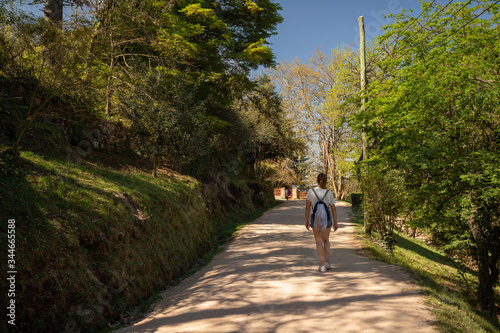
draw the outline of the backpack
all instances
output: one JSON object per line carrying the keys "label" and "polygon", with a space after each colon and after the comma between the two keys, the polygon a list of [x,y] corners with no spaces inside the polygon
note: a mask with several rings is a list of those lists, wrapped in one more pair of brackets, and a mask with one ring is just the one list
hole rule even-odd
{"label": "backpack", "polygon": [[324,201],[326,196],[330,192],[327,190],[321,199],[319,197],[313,188],[312,190],[318,200],[314,206],[312,215],[311,220],[311,226],[314,227],[317,221],[317,227],[323,228],[327,226],[328,222],[330,222],[331,218],[331,214],[329,209],[327,205]]}

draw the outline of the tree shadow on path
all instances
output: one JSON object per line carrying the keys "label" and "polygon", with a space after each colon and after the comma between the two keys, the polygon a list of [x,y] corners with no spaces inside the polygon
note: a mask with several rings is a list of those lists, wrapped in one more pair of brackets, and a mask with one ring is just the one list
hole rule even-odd
{"label": "tree shadow on path", "polygon": [[398,268],[359,255],[351,237],[353,225],[350,221],[351,208],[342,203],[338,203],[339,230],[331,235],[332,250],[331,255],[332,270],[322,273],[317,272],[318,262],[312,233],[304,228],[304,211],[305,201],[289,201],[275,208],[241,230],[235,239],[206,267],[164,294],[164,299],[151,315],[124,332],[299,332],[322,331],[353,332],[434,332],[429,322],[433,320],[423,305],[419,291],[409,280],[408,276]]}

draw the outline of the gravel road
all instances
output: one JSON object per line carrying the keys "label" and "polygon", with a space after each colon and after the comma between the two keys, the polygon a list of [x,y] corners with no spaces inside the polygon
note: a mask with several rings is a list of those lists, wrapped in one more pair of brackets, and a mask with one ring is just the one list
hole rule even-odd
{"label": "gravel road", "polygon": [[360,255],[353,235],[353,226],[350,221],[351,209],[346,203],[337,203],[339,230],[331,235],[331,259],[332,269],[324,273],[317,272],[318,263],[313,234],[303,226],[305,201],[288,201],[267,212],[260,218],[244,227],[233,241],[205,267],[173,288],[164,292],[162,301],[156,304],[152,312],[144,319],[118,332],[331,332],[386,332],[438,332],[433,324],[434,318],[427,307],[417,285],[400,268],[370,259]]}

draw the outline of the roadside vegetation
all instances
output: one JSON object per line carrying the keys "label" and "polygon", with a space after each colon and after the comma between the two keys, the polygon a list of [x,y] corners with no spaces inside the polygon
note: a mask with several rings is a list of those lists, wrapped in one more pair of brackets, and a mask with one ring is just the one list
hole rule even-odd
{"label": "roadside vegetation", "polygon": [[[272,204],[274,186],[310,186],[318,172],[326,173],[335,198],[362,202],[365,234],[374,235],[388,254],[373,246],[371,252],[414,269],[428,289],[444,330],[490,330],[498,328],[500,245],[500,44],[498,37],[500,5],[496,0],[421,1],[422,13],[414,17],[411,12],[390,13],[391,22],[367,49],[367,90],[361,92],[359,52],[349,48],[316,52],[306,64],[298,60],[276,64],[268,41],[281,21],[280,6],[275,0],[60,0],[33,1],[34,11],[26,10],[26,1],[6,0],[0,5],[0,236],[6,239],[7,219],[19,221],[16,237],[19,263],[19,302],[24,306],[18,317],[25,331],[94,331],[108,325],[187,271],[201,255],[233,233],[232,213],[249,214]],[[250,77],[261,65],[267,68],[259,78]],[[424,244],[405,236],[426,236]],[[8,242],[0,242],[4,254]]]}
{"label": "roadside vegetation", "polygon": [[[397,247],[401,230],[410,230],[410,235],[426,234],[435,246],[453,263],[466,291],[459,296],[494,325],[498,325],[498,296],[500,256],[500,84],[498,25],[500,21],[500,4],[493,0],[440,2],[420,1],[421,13],[414,16],[412,10],[389,14],[392,23],[384,27],[381,35],[366,47],[366,72],[360,74],[360,53],[349,48],[318,51],[306,63],[299,60],[279,63],[268,74],[278,86],[286,105],[294,115],[295,126],[307,134],[311,155],[317,161],[315,170],[328,174],[332,192],[340,200],[362,191],[365,231],[369,236],[373,231],[389,251]],[[367,77],[368,86],[361,92],[360,75]]]}
{"label": "roadside vegetation", "polygon": [[[488,315],[491,322],[498,324],[498,300],[494,292],[499,284],[500,241],[500,171],[498,162],[500,155],[500,113],[497,28],[500,17],[499,1],[463,1],[442,5],[422,1],[422,13],[417,19],[405,12],[393,16],[394,22],[386,27],[375,48],[375,55],[378,59],[376,74],[367,89],[368,103],[355,115],[357,128],[367,135],[369,145],[368,154],[360,164],[360,176],[365,216],[365,232],[376,231],[389,249],[397,240],[395,231],[406,229],[427,234],[435,245],[455,262],[467,290],[465,299],[480,312]],[[471,273],[474,279],[467,278]]]}
{"label": "roadside vegetation", "polygon": [[[246,1],[116,0],[94,1],[36,1],[30,5],[24,1],[8,0],[0,3],[0,236],[7,238],[7,219],[16,219],[16,268],[20,277],[17,281],[17,329],[31,332],[96,332],[127,317],[138,305],[151,303],[158,292],[183,276],[208,252],[229,237],[239,216],[243,219],[274,204],[271,179],[281,160],[293,158],[305,148],[289,123],[275,88],[267,77],[251,78],[249,74],[260,66],[273,66],[274,56],[267,42],[282,19],[278,12],[280,6],[272,0]],[[1,242],[2,253],[6,253],[7,242]]]}
{"label": "roadside vegetation", "polygon": [[[19,317],[26,319],[31,332],[48,331],[47,323],[52,322],[50,330],[67,331],[93,331],[126,318],[142,303],[187,274],[203,260],[209,260],[207,253],[215,254],[219,246],[230,238],[238,226],[266,210],[275,202],[271,184],[253,183],[251,190],[243,181],[229,193],[219,193],[216,198],[226,203],[217,209],[226,213],[209,214],[205,207],[218,205],[218,202],[205,203],[202,195],[206,185],[191,177],[160,167],[157,177],[153,177],[149,169],[139,163],[125,166],[110,163],[108,154],[108,166],[88,161],[77,163],[22,150],[20,156],[14,160],[3,158],[0,162],[1,169],[0,184],[6,191],[2,194],[3,214],[16,221],[17,271],[30,273],[19,280],[16,302],[29,305]],[[122,156],[116,156],[118,162],[128,161]]]}
{"label": "roadside vegetation", "polygon": [[[489,332],[493,333],[500,332],[500,326],[491,320],[490,314],[479,311],[474,305],[474,299],[473,286],[478,284],[477,270],[461,267],[447,256],[445,252],[432,245],[429,236],[424,234],[417,238],[412,237],[408,233],[398,231],[394,233],[395,245],[389,252],[383,240],[374,231],[370,236],[364,232],[363,213],[359,208],[354,208],[356,213],[355,222],[355,229],[359,238],[362,242],[362,250],[364,254],[375,259],[405,268],[419,284],[436,318],[436,325],[441,332],[461,332],[465,333],[476,332]],[[495,288],[495,298],[500,301],[500,287]]]}

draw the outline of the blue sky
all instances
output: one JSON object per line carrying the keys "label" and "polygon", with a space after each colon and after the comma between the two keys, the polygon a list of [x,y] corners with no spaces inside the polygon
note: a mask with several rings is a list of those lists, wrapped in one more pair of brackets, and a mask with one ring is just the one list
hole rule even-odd
{"label": "blue sky", "polygon": [[380,34],[380,27],[390,22],[389,19],[384,19],[384,15],[391,13],[398,14],[404,9],[409,10],[414,9],[413,16],[418,16],[421,11],[420,1],[416,0],[282,0],[276,0],[283,8],[281,14],[285,21],[277,26],[278,34],[270,38],[271,47],[275,53],[277,63],[284,60],[291,61],[296,57],[304,61],[311,57],[318,46],[326,52],[336,47],[344,47],[359,48],[358,16],[364,16],[365,30],[367,40]]}

